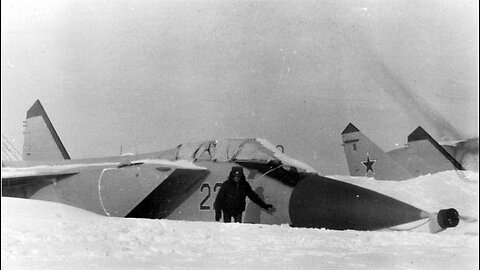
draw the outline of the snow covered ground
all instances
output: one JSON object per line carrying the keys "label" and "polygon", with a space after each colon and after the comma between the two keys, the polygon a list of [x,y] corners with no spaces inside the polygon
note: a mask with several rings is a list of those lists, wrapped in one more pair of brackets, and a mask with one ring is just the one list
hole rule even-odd
{"label": "snow covered ground", "polygon": [[[139,219],[109,218],[64,205],[48,202],[2,197],[1,212],[1,255],[2,269],[305,269],[479,269],[479,247],[478,222],[460,222],[459,226],[434,235],[421,230],[407,231],[395,231],[389,230],[369,232],[291,228],[285,225],[232,224]],[[342,180],[376,190],[428,211],[437,211],[442,208],[454,207],[463,215],[478,219],[478,174],[468,172],[466,177],[460,177],[454,172],[446,172],[401,182],[384,181],[338,176]]]}

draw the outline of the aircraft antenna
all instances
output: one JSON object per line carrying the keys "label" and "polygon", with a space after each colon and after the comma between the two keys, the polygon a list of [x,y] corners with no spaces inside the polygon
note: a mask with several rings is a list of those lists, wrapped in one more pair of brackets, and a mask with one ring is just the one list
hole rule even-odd
{"label": "aircraft antenna", "polygon": [[281,144],[278,145],[275,147],[283,153],[285,153],[285,151],[283,145],[279,145]]}
{"label": "aircraft antenna", "polygon": [[14,161],[18,161],[21,160],[21,156],[22,156],[20,153],[12,143],[2,134],[2,142],[1,140],[2,146],[2,160]]}
{"label": "aircraft antenna", "polygon": [[132,141],[133,147],[134,145],[135,155],[138,155],[137,147],[136,146],[135,141]]}
{"label": "aircraft antenna", "polygon": [[8,142],[8,146],[9,144],[10,146],[15,152],[18,156],[19,157],[23,156],[22,155],[12,143],[2,134],[2,137],[7,144]]}
{"label": "aircraft antenna", "polygon": [[2,160],[11,161],[15,160],[11,153],[10,152],[6,146],[5,148],[5,145],[2,141]]}
{"label": "aircraft antenna", "polygon": [[12,161],[13,159],[11,155],[4,151],[2,151],[2,161]]}

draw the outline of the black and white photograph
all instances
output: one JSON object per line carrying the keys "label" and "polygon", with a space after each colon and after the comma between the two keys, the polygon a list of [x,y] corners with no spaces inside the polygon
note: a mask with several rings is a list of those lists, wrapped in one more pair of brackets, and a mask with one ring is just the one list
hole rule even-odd
{"label": "black and white photograph", "polygon": [[1,2],[1,130],[2,136],[1,267],[8,270],[53,269],[365,269],[479,269],[479,2],[472,0],[323,0],[319,1],[215,0],[5,0]]}

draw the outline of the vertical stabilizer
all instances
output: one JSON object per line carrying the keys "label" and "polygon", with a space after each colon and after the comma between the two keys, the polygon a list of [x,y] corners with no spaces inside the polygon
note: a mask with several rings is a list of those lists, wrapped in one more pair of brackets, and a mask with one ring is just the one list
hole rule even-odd
{"label": "vertical stabilizer", "polygon": [[25,124],[23,154],[23,160],[28,161],[34,160],[38,161],[49,160],[54,160],[71,159],[67,152],[44,109],[39,100],[37,100],[27,112]]}
{"label": "vertical stabilizer", "polygon": [[350,122],[341,134],[343,142],[344,151],[346,158],[349,170],[351,176],[366,176],[373,177],[379,180],[403,180],[412,178],[412,175],[402,166],[393,159],[352,124]]}
{"label": "vertical stabilizer", "polygon": [[426,132],[423,128],[419,126],[408,136],[408,145],[407,149],[408,157],[406,161],[408,167],[422,175],[429,173],[434,173],[449,170],[464,170],[461,164],[453,157]]}

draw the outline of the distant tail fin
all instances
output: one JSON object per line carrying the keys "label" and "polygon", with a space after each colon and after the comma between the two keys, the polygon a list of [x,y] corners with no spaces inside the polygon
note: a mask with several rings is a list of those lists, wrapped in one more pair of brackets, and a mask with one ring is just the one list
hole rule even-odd
{"label": "distant tail fin", "polygon": [[369,139],[352,124],[350,122],[341,134],[343,142],[344,151],[351,176],[372,176],[380,180],[405,180],[413,177],[407,170],[393,159],[379,147]]}
{"label": "distant tail fin", "polygon": [[419,126],[408,136],[408,145],[407,150],[409,158],[407,166],[413,170],[421,174],[432,173],[448,170],[464,170],[463,166],[429,135],[423,128]]}
{"label": "distant tail fin", "polygon": [[26,161],[31,160],[35,160],[39,161],[44,160],[52,160],[71,159],[55,130],[51,122],[39,100],[37,100],[27,112],[25,124],[23,154],[23,159]]}

